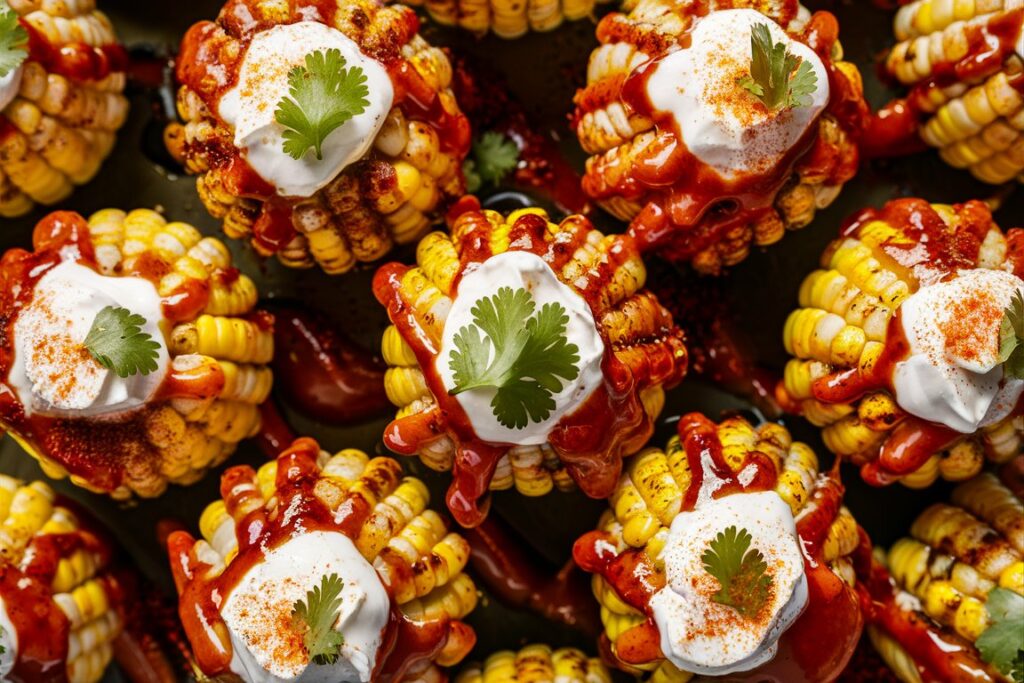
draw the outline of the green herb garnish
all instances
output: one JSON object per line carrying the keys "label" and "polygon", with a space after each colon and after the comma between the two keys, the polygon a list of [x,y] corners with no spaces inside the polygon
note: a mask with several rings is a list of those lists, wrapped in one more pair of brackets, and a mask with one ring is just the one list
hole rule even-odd
{"label": "green herb garnish", "polygon": [[295,159],[301,159],[312,147],[318,160],[322,160],[322,144],[328,135],[356,115],[363,113],[369,105],[367,79],[362,69],[357,66],[345,69],[347,62],[338,49],[312,52],[305,57],[305,66],[296,66],[288,74],[290,93],[279,102],[275,115],[275,120],[285,128],[283,150]]}
{"label": "green herb garnish", "polygon": [[975,643],[984,661],[989,663],[1017,683],[1024,683],[1024,597],[1008,589],[997,587],[988,592],[986,604],[990,625],[980,636]]}
{"label": "green herb garnish", "polygon": [[0,0],[0,78],[5,77],[19,67],[28,56],[27,44],[29,39],[28,33],[19,21],[19,15],[11,9],[4,0]]}
{"label": "green herb garnish", "polygon": [[754,617],[768,601],[772,578],[767,573],[767,565],[760,550],[749,550],[753,538],[746,529],[738,529],[732,525],[718,534],[701,558],[705,570],[719,581],[720,589],[712,596],[715,602],[732,607],[745,617]]}
{"label": "green herb garnish", "polygon": [[472,156],[463,163],[463,171],[466,179],[467,191],[471,193],[479,191],[485,184],[495,187],[511,172],[515,169],[519,161],[519,149],[515,142],[503,134],[493,131],[487,131],[472,145]]}
{"label": "green herb garnish", "polygon": [[1005,311],[1000,330],[999,360],[1003,365],[1005,376],[1024,380],[1024,298],[1018,289]]}
{"label": "green herb garnish", "polygon": [[142,326],[146,324],[145,318],[126,309],[107,306],[98,313],[84,341],[84,345],[95,360],[104,367],[113,371],[122,378],[137,374],[146,375],[158,369],[157,361],[160,344],[147,333],[142,331]]}
{"label": "green herb garnish", "polygon": [[772,111],[806,105],[808,96],[817,90],[817,76],[808,61],[799,58],[788,51],[783,42],[773,44],[768,24],[758,23],[752,27],[751,38],[752,57],[750,68],[750,74],[739,79],[739,84],[759,99]]}
{"label": "green herb garnish", "polygon": [[312,662],[319,665],[330,665],[337,661],[344,639],[342,634],[334,629],[342,602],[340,595],[345,583],[337,574],[323,576],[321,584],[307,592],[306,601],[296,601],[293,606],[292,619],[297,629],[304,630],[304,644]]}
{"label": "green herb garnish", "polygon": [[462,327],[454,337],[455,349],[450,353],[449,365],[454,374],[455,387],[449,394],[454,395],[473,389],[492,388],[497,390],[490,404],[495,416],[502,425],[509,428],[522,429],[531,421],[540,422],[548,418],[556,405],[551,395],[563,389],[563,380],[570,381],[578,376],[579,348],[566,340],[566,327],[569,319],[564,307],[557,303],[547,303],[535,314],[535,303],[531,293],[525,289],[502,287],[494,295],[479,299],[471,309],[474,324]]}

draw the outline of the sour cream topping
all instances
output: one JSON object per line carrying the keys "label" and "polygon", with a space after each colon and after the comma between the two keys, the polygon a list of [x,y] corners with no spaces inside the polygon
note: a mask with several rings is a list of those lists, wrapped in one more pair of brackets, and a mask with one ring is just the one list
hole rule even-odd
{"label": "sour cream topping", "polygon": [[[692,511],[682,512],[673,519],[666,544],[660,555],[665,567],[666,586],[655,593],[650,603],[654,620],[661,635],[661,648],[665,657],[682,670],[714,676],[750,670],[772,659],[778,650],[778,639],[800,615],[808,602],[808,591],[800,542],[791,510],[777,493],[770,491],[745,494],[735,494],[702,502]],[[718,534],[731,526],[746,530],[752,537],[751,549],[761,551],[772,580],[769,600],[760,613],[752,617],[745,617],[732,607],[715,602],[712,597],[720,588],[720,582],[704,569],[702,557]]]}
{"label": "sour cream topping", "polygon": [[[691,45],[663,57],[646,81],[647,98],[655,109],[670,115],[689,152],[716,171],[729,182],[747,174],[764,174],[773,169],[804,134],[827,105],[829,98],[828,76],[821,60],[809,47],[790,38],[782,28],[770,18],[753,9],[714,10],[697,21],[690,34]],[[773,43],[783,42],[790,53],[809,63],[817,78],[817,87],[806,105],[773,112],[739,84],[739,80],[750,73],[752,28],[757,24],[767,24]]]}
{"label": "sour cream topping", "polygon": [[0,654],[0,680],[6,680],[13,669],[18,657],[18,634],[9,617],[5,602],[0,598],[0,646],[3,650]]}
{"label": "sour cream topping", "polygon": [[[221,608],[221,615],[229,631],[232,647],[231,671],[250,683],[368,683],[375,667],[383,635],[390,614],[390,599],[376,572],[343,533],[330,531],[315,531],[298,534],[265,554],[262,561],[252,566],[230,592]],[[321,585],[323,576],[336,574],[345,582],[340,597],[342,603],[334,628],[344,635],[339,657],[334,664],[320,665],[310,662],[303,639],[291,620],[295,601],[307,601],[307,592]]]}
{"label": "sour cream topping", "polygon": [[[435,362],[435,368],[447,391],[455,388],[454,374],[450,366],[450,355],[455,348],[454,337],[464,327],[474,324],[473,308],[481,298],[494,295],[500,288],[525,289],[532,295],[537,312],[546,304],[557,303],[563,307],[568,317],[566,332],[567,342],[577,345],[579,360],[577,379],[564,382],[560,391],[552,396],[555,406],[548,418],[539,422],[530,421],[523,429],[507,428],[498,421],[490,404],[496,392],[487,388],[468,390],[455,396],[468,418],[478,438],[489,442],[522,445],[539,445],[547,442],[549,433],[561,419],[579,407],[603,381],[601,363],[604,351],[604,344],[589,306],[581,296],[560,281],[543,259],[526,251],[509,251],[491,257],[463,276],[447,316],[442,336],[441,348]],[[435,315],[443,315],[444,311],[436,311]]]}
{"label": "sour cream topping", "polygon": [[999,358],[1000,324],[1015,292],[1024,292],[1024,281],[1007,271],[980,268],[959,271],[953,279],[922,287],[903,302],[899,309],[904,332],[909,346],[909,358],[896,364],[893,373],[893,385],[896,402],[908,413],[963,433],[970,433],[1005,418],[1013,409],[1024,390],[1024,380],[1004,377]]}
{"label": "sour cream topping", "polygon": [[[219,104],[220,118],[235,129],[234,145],[244,152],[248,164],[282,196],[308,197],[329,184],[344,168],[365,156],[391,108],[394,94],[391,80],[383,66],[360,51],[357,44],[340,31],[315,21],[307,21],[293,24],[277,25],[256,35],[250,44],[243,59],[236,86],[223,95]],[[323,159],[317,159],[312,148],[298,161],[283,150],[285,128],[276,121],[275,115],[279,102],[290,93],[288,74],[295,66],[304,66],[306,56],[317,51],[326,51],[338,49],[346,61],[346,68],[360,67],[366,77],[369,104],[363,113],[354,116],[327,136],[322,146]]]}
{"label": "sour cream topping", "polygon": [[[169,357],[161,325],[165,324],[161,299],[154,285],[142,277],[104,277],[92,269],[71,261],[65,261],[52,268],[37,282],[31,301],[18,314],[14,324],[14,361],[8,375],[8,382],[16,392],[26,414],[85,417],[118,413],[141,407],[154,395],[168,372]],[[138,374],[123,378],[99,364],[83,345],[98,313],[107,306],[122,307],[146,318],[142,330],[159,344],[156,370],[146,375]]]}
{"label": "sour cream topping", "polygon": [[6,75],[0,78],[0,110],[6,108],[14,99],[19,94],[24,68],[24,62],[16,68],[12,70]]}

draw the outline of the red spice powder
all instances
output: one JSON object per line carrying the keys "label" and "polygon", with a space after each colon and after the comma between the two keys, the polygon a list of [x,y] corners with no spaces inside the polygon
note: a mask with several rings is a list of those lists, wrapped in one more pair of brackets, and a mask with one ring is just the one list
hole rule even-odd
{"label": "red spice powder", "polygon": [[974,361],[993,353],[993,345],[997,344],[998,330],[1004,313],[989,292],[978,289],[971,289],[965,297],[951,304],[948,318],[942,324],[940,329],[945,339],[945,351],[948,356]]}

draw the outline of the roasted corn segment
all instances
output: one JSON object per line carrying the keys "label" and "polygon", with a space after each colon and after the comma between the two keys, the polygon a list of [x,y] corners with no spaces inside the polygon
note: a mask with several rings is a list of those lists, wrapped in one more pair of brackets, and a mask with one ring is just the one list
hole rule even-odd
{"label": "roasted corn segment", "polygon": [[[1024,675],[1019,660],[1005,659],[987,645],[985,633],[991,628],[1002,629],[1015,649],[1024,648],[1024,630],[1018,626],[1024,618],[1024,609],[1019,604],[1024,593],[1024,504],[994,473],[986,472],[956,487],[949,503],[936,503],[924,511],[910,527],[910,536],[897,541],[882,557],[894,584],[897,618],[874,619],[868,631],[878,651],[902,682],[909,683],[943,679],[948,673],[935,665],[943,660],[929,657],[928,649],[897,626],[906,620],[933,634],[927,642],[942,643],[942,649],[951,653],[950,672],[958,669],[979,671],[977,681],[1011,681]],[[1007,611],[996,604],[1012,605]]]}
{"label": "roasted corn segment", "polygon": [[480,35],[490,31],[501,38],[510,39],[518,38],[530,31],[544,32],[554,30],[565,21],[573,21],[592,16],[596,8],[610,0],[530,0],[526,2],[503,0],[415,0],[406,4],[415,7],[423,7],[431,19],[440,25],[458,27]]}
{"label": "roasted corn segment", "polygon": [[1,374],[9,399],[0,410],[0,422],[52,478],[68,477],[78,486],[118,498],[159,496],[170,483],[189,485],[226,459],[241,440],[255,434],[260,425],[259,405],[268,397],[272,380],[268,365],[273,353],[272,317],[256,308],[257,292],[253,281],[235,269],[225,244],[182,222],[169,222],[155,211],[105,209],[86,219],[77,214],[59,211],[43,219],[34,230],[34,251],[9,250],[0,262],[0,310],[15,353],[4,356]]}
{"label": "roasted corn segment", "polygon": [[491,654],[483,663],[472,663],[464,666],[454,679],[454,683],[524,683],[528,682],[589,683],[611,683],[611,675],[599,658],[590,657],[574,647],[554,649],[547,645],[533,644],[516,651],[502,651]]}
{"label": "roasted corn segment", "polygon": [[[811,638],[822,659],[795,650],[792,658],[808,680],[831,680],[839,672],[860,635],[860,609],[852,588],[856,581],[852,557],[860,542],[859,526],[842,503],[843,489],[834,473],[820,473],[817,457],[809,446],[793,441],[787,430],[774,422],[755,426],[739,415],[716,423],[696,413],[681,417],[678,435],[671,438],[664,450],[648,447],[629,460],[597,528],[576,541],[573,557],[582,568],[593,573],[592,585],[604,627],[602,648],[618,667],[653,681],[688,681],[697,673],[712,675],[753,669],[770,680],[793,680],[794,669],[776,679],[770,663],[781,632],[789,630],[791,639]],[[794,610],[792,600],[801,600],[799,587],[778,613],[769,606],[745,613],[739,597],[725,598],[725,577],[715,574],[723,587],[706,607],[703,602],[709,549],[701,540],[710,527],[737,524],[739,539],[746,533],[747,545],[738,550],[738,559],[752,543],[770,572],[791,562],[815,589],[801,595],[805,603]],[[769,579],[782,592],[788,584],[781,569]],[[761,636],[751,635],[762,618],[771,621]],[[722,532],[710,546],[715,552],[729,552],[721,544]],[[676,590],[683,590],[684,607],[674,607]],[[832,659],[829,669],[807,663]],[[789,536],[788,560],[780,544]],[[705,652],[686,651],[694,643]],[[775,519],[789,520],[777,529]]]}
{"label": "roasted corn segment", "polygon": [[979,181],[996,184],[1024,178],[1024,105],[1019,84],[1024,75],[1024,57],[1019,53],[1024,29],[1024,9],[1014,0],[953,1],[915,0],[898,9],[894,24],[897,43],[888,54],[885,63],[887,72],[910,89],[905,102],[919,122],[918,132],[926,144],[939,150],[940,156],[951,166],[968,169]]}
{"label": "roasted corn segment", "polygon": [[[219,680],[258,680],[299,677],[308,666],[332,666],[331,674],[349,681],[438,680],[439,668],[458,664],[475,644],[475,632],[461,620],[477,605],[475,583],[463,572],[471,552],[466,539],[449,531],[442,517],[428,508],[429,494],[421,480],[403,476],[398,462],[349,448],[331,456],[310,439],[299,439],[276,459],[255,470],[245,465],[226,470],[221,481],[221,499],[208,506],[199,520],[200,540],[180,531],[169,537],[170,562],[180,597],[179,612],[201,673]],[[313,628],[341,633],[326,650],[309,634]]]}
{"label": "roasted corn segment", "polygon": [[[857,169],[858,153],[856,140],[867,116],[859,72],[852,63],[843,61],[835,17],[824,11],[812,15],[795,0],[776,2],[713,2],[708,6],[673,0],[641,0],[627,13],[609,13],[596,29],[600,46],[590,54],[586,87],[577,92],[572,123],[588,157],[582,189],[616,217],[628,222],[642,247],[693,265],[700,272],[714,274],[745,259],[752,247],[778,242],[787,231],[808,225],[817,210],[828,206]],[[783,110],[755,93],[761,85],[743,86],[751,77],[751,35],[762,27],[798,61],[809,65],[808,97],[795,105],[796,117],[780,117]]]}
{"label": "roasted corn segment", "polygon": [[111,549],[106,540],[96,535],[46,483],[38,481],[27,484],[6,475],[0,475],[0,564],[4,573],[0,586],[0,609],[5,627],[0,633],[0,676],[5,680],[39,680],[39,662],[54,667],[46,674],[71,683],[96,683],[101,679],[113,656],[113,643],[125,626],[124,594],[111,568]]}
{"label": "roasted corn segment", "polygon": [[[639,448],[651,433],[653,421],[664,404],[664,390],[683,378],[687,358],[681,332],[652,294],[643,288],[647,272],[630,237],[602,234],[583,216],[570,216],[557,225],[540,209],[523,209],[504,216],[471,200],[449,214],[451,234],[431,233],[419,243],[415,268],[392,263],[378,270],[374,283],[375,297],[387,308],[392,325],[383,333],[382,354],[389,367],[385,379],[387,395],[400,410],[385,433],[385,442],[394,452],[417,456],[431,469],[454,472],[447,503],[460,523],[474,526],[487,511],[483,500],[489,490],[514,488],[527,497],[579,486],[590,495],[604,497],[613,489],[621,467],[621,458]],[[493,345],[502,348],[510,373],[497,380],[485,372],[486,356],[463,368],[458,362]]]}
{"label": "roasted corn segment", "polygon": [[[318,266],[331,275],[347,272],[358,263],[378,260],[395,245],[416,241],[437,221],[447,200],[464,192],[461,164],[469,148],[470,130],[451,92],[452,69],[446,54],[420,37],[415,12],[401,5],[383,6],[375,0],[340,0],[286,9],[273,0],[230,2],[215,22],[199,22],[186,34],[177,64],[179,123],[171,124],[164,137],[170,151],[196,177],[199,197],[230,238],[248,240],[260,255],[276,255],[287,267],[306,268]],[[303,128],[309,103],[302,89],[294,90],[293,70],[308,68],[324,79],[337,72],[366,78],[361,100],[348,121],[320,136],[304,137],[282,120]],[[217,74],[225,71],[238,86],[225,91]],[[255,19],[240,29],[235,20],[242,8]],[[348,114],[345,89],[333,105]],[[292,148],[296,138],[309,143],[304,149]],[[292,117],[279,113],[291,106]]]}
{"label": "roasted corn segment", "polygon": [[27,213],[36,204],[52,205],[66,199],[75,187],[92,179],[113,147],[117,131],[127,119],[128,101],[123,95],[126,79],[127,54],[117,40],[109,19],[91,2],[40,2],[29,0],[9,0],[0,3],[0,16],[13,15],[21,26],[8,51],[15,64],[0,69],[0,217],[9,218]]}
{"label": "roasted corn segment", "polygon": [[833,452],[861,467],[865,479],[878,485],[898,480],[914,489],[928,486],[938,478],[960,481],[976,476],[986,461],[1003,462],[1022,451],[1024,421],[1019,400],[1024,381],[1000,372],[999,328],[1015,295],[1024,289],[1024,232],[1016,228],[1003,235],[985,204],[931,205],[919,199],[901,199],[858,215],[824,253],[820,267],[804,280],[799,295],[800,308],[789,315],[782,338],[793,359],[788,362],[777,395],[822,430],[824,442]]}

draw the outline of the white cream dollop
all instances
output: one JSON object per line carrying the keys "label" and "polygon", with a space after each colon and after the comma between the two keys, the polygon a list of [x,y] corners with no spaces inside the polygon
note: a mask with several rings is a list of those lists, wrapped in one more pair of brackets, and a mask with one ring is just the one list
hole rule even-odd
{"label": "white cream dollop", "polygon": [[2,650],[0,654],[0,680],[6,680],[13,669],[18,657],[18,634],[8,615],[5,602],[0,598],[0,646]]}
{"label": "white cream dollop", "polygon": [[[157,391],[168,371],[169,357],[161,325],[165,323],[161,298],[152,282],[140,277],[104,277],[92,269],[71,261],[65,261],[51,268],[37,283],[30,302],[17,315],[14,325],[14,359],[7,381],[16,392],[26,414],[85,417],[118,413],[142,407]],[[137,374],[124,378],[102,366],[88,353],[83,344],[98,313],[107,306],[122,307],[146,318],[142,330],[159,343],[157,369],[147,375]]]}
{"label": "white cream dollop", "polygon": [[951,279],[922,287],[903,302],[899,310],[903,328],[909,347],[909,357],[894,366],[892,381],[896,402],[909,413],[926,420],[942,424],[960,433],[972,433],[1005,417],[1011,412],[1024,390],[1024,380],[1004,377],[998,354],[1000,327],[1004,312],[1015,292],[1024,292],[1024,281],[1007,271],[980,268],[960,271]]}
{"label": "white cream dollop", "polygon": [[477,436],[488,442],[521,445],[538,445],[546,443],[550,432],[561,419],[578,408],[603,381],[601,363],[604,351],[604,344],[589,306],[579,294],[561,282],[544,260],[529,252],[512,250],[491,257],[463,276],[445,322],[440,352],[435,361],[435,368],[447,391],[455,388],[454,374],[450,366],[450,356],[455,348],[454,337],[464,326],[473,325],[473,308],[480,299],[494,295],[500,288],[525,289],[531,293],[537,312],[547,303],[558,303],[564,308],[569,319],[566,328],[567,341],[577,346],[579,359],[577,379],[564,382],[560,391],[552,396],[556,406],[548,418],[540,422],[530,421],[523,429],[513,429],[500,424],[490,405],[495,389],[473,389],[454,396],[465,412]]}
{"label": "white cream dollop", "polygon": [[[262,561],[250,568],[228,595],[221,609],[221,615],[229,631],[233,650],[231,670],[248,683],[368,683],[372,676],[390,611],[390,599],[376,572],[343,533],[329,531],[299,533],[266,553]],[[296,633],[291,617],[295,601],[307,600],[307,592],[321,584],[323,576],[336,574],[345,582],[340,597],[342,602],[334,628],[344,635],[339,657],[333,665],[319,665],[310,662],[300,634]]]}
{"label": "white cream dollop", "polygon": [[0,78],[0,110],[2,110],[10,104],[19,93],[24,69],[24,63],[23,63],[4,76]]}
{"label": "white cream dollop", "polygon": [[[790,38],[777,23],[754,9],[715,10],[697,21],[690,34],[691,44],[662,58],[648,78],[646,88],[647,99],[655,109],[671,115],[689,152],[712,168],[727,182],[748,174],[763,174],[773,169],[800,139],[827,105],[829,98],[829,84],[824,65],[815,52],[807,46]],[[779,111],[771,111],[736,81],[750,73],[752,27],[757,24],[767,24],[774,43],[782,42],[792,54],[809,63],[817,78],[817,87],[808,104]]]}
{"label": "white cream dollop", "polygon": [[[236,86],[224,94],[218,107],[221,118],[235,129],[234,145],[243,151],[248,164],[282,196],[308,197],[329,184],[345,167],[366,156],[391,107],[394,94],[391,80],[382,64],[362,53],[357,44],[340,31],[315,21],[275,26],[256,35],[245,53]],[[338,49],[347,62],[346,68],[360,67],[365,75],[369,103],[364,112],[352,118],[328,135],[322,146],[323,159],[319,160],[311,149],[298,161],[283,151],[284,127],[275,120],[278,103],[289,94],[288,74],[295,66],[303,66],[308,53]]]}
{"label": "white cream dollop", "polygon": [[[778,639],[801,614],[808,601],[808,590],[800,542],[791,510],[777,493],[769,491],[734,495],[701,501],[694,510],[679,513],[673,520],[661,558],[665,565],[666,586],[655,593],[651,601],[654,620],[661,635],[661,648],[665,657],[682,670],[708,675],[723,675],[752,669],[772,659],[778,650]],[[773,580],[769,602],[758,616],[750,618],[742,617],[734,608],[714,602],[712,597],[720,587],[719,582],[703,568],[702,557],[716,536],[730,526],[747,530],[752,538],[751,549],[760,550]]]}

